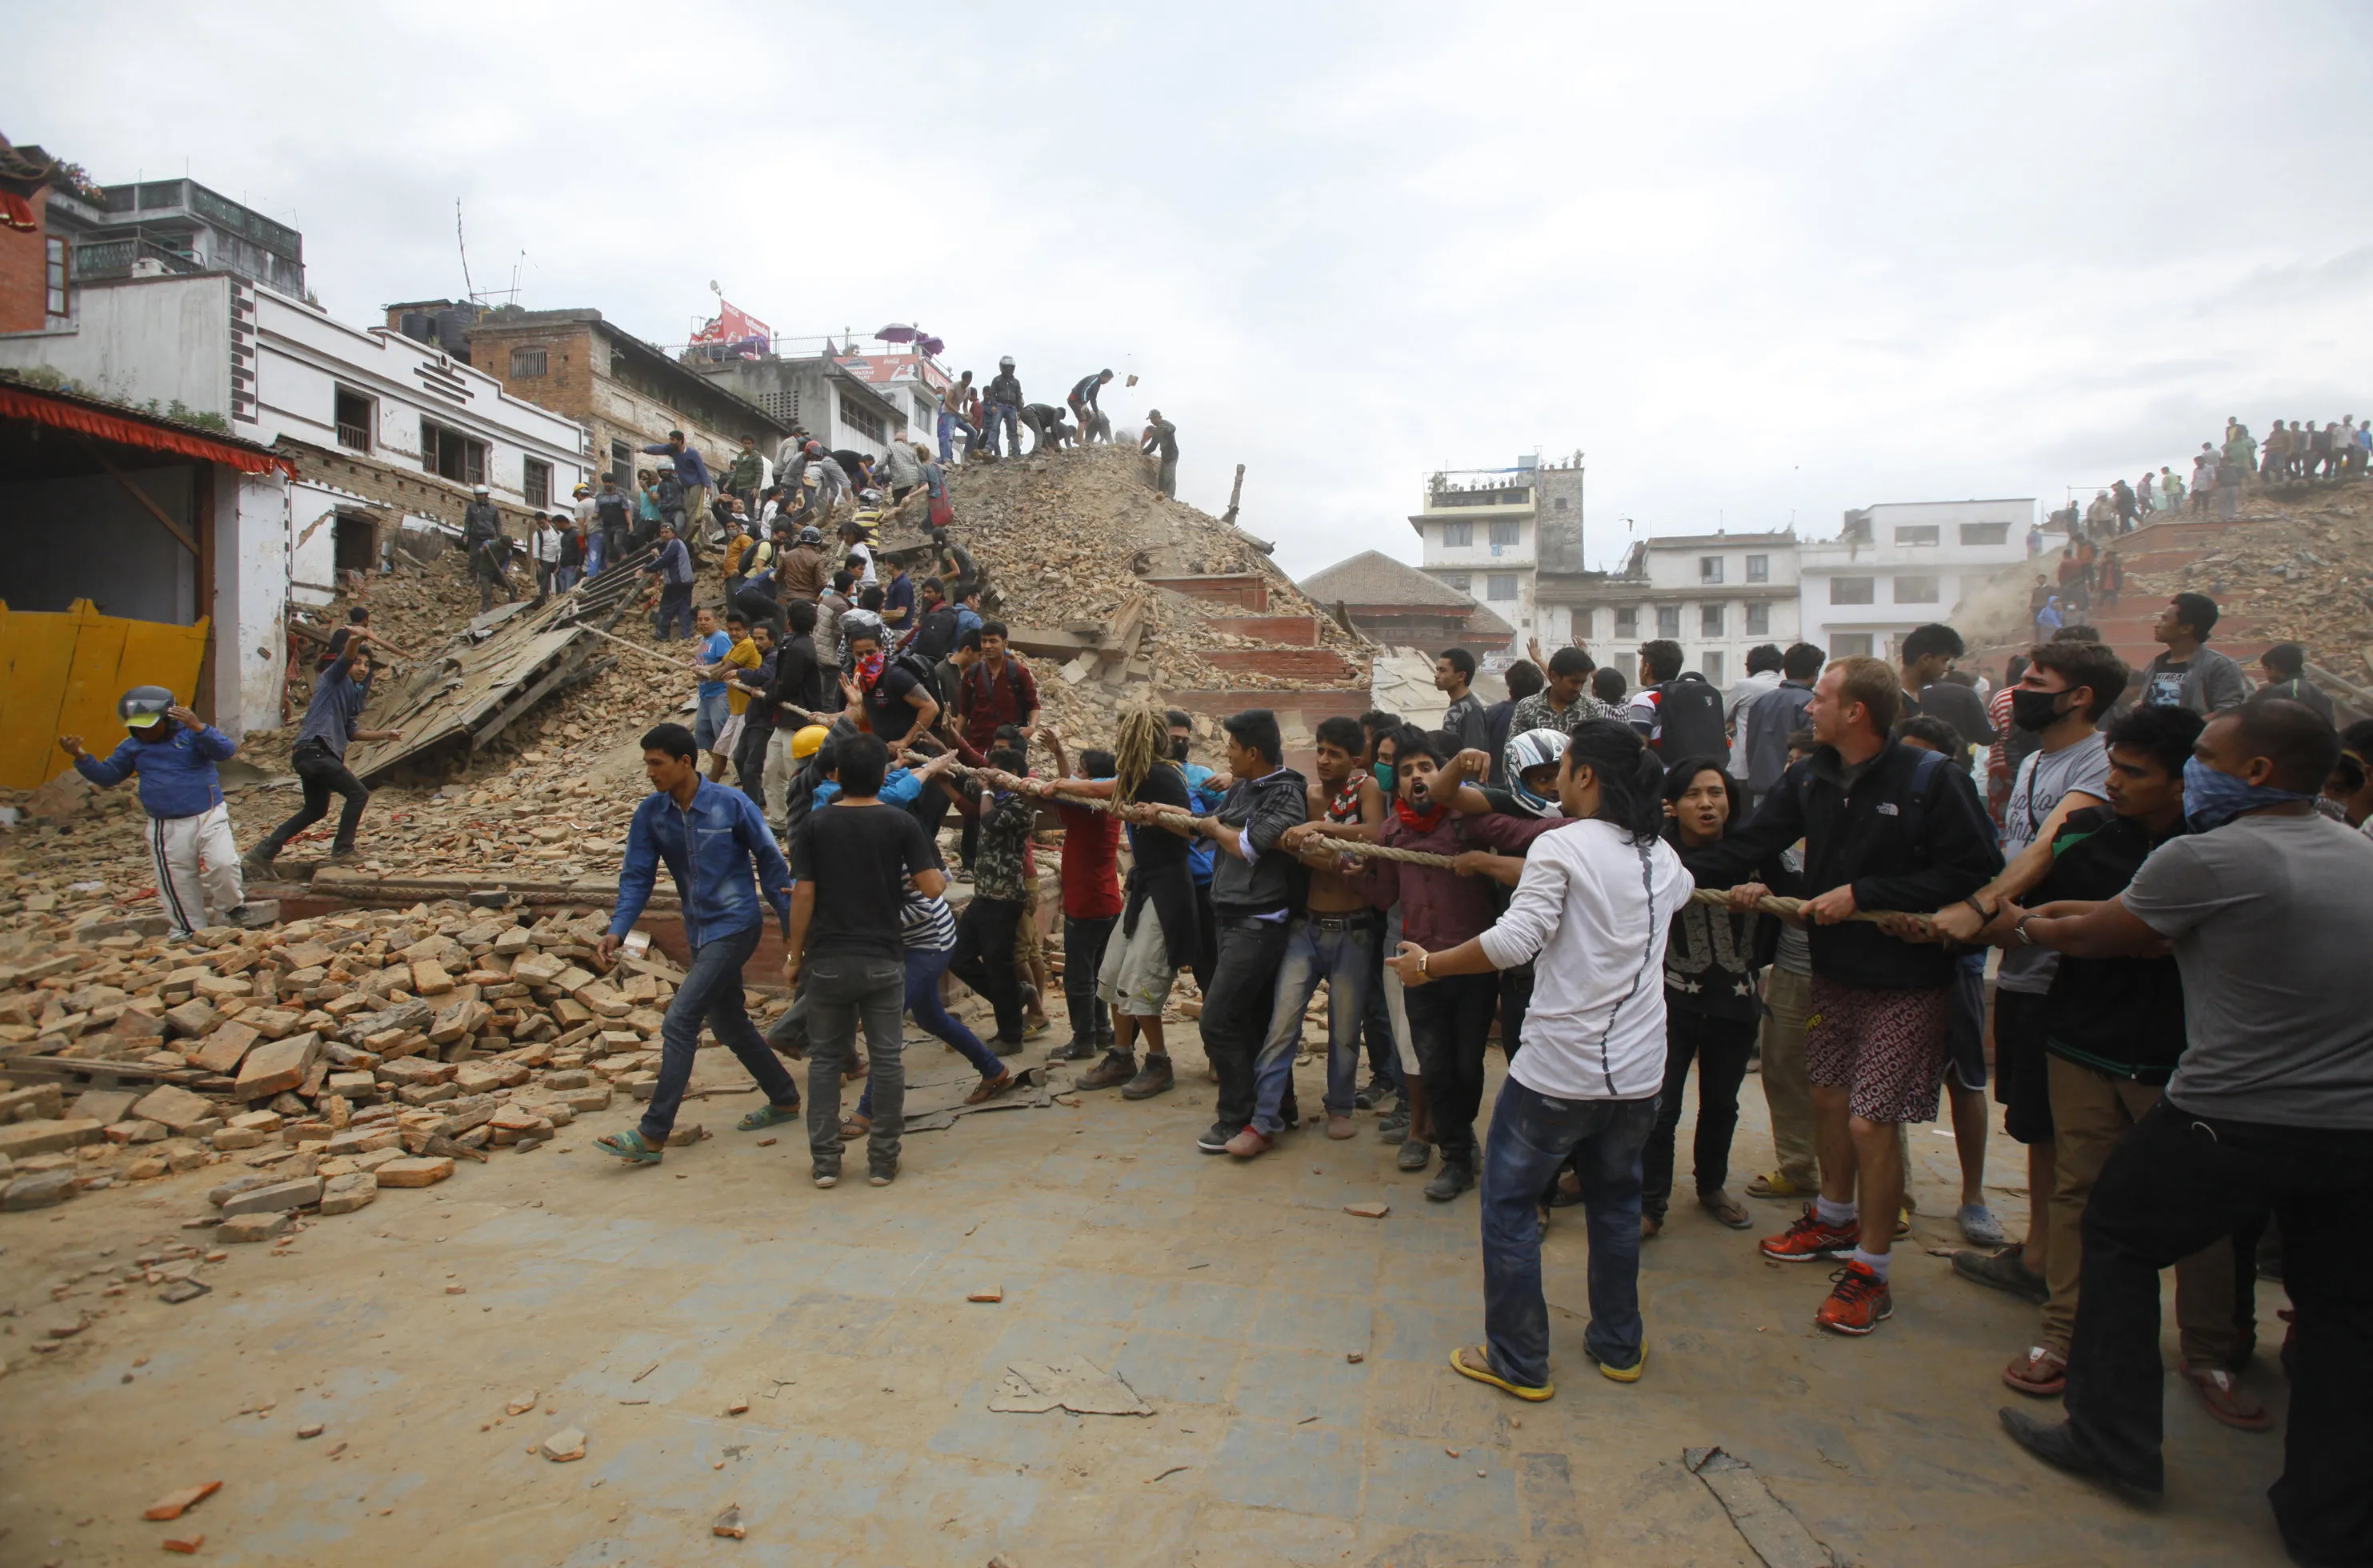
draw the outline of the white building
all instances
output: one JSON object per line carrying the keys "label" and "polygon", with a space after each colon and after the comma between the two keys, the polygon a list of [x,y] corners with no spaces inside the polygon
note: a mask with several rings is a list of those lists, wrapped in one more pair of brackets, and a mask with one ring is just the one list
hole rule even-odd
{"label": "white building", "polygon": [[[1767,642],[1783,648],[1799,639],[1798,543],[1792,530],[1775,532],[1662,536],[1635,541],[1619,573],[1543,573],[1538,589],[1542,617],[1558,642],[1576,642],[1631,676],[1635,649],[1647,640],[1666,639],[1683,646],[1685,668],[1721,686],[1746,675],[1746,653]],[[1544,635],[1544,649],[1556,645]]]}
{"label": "white building", "polygon": [[370,568],[397,525],[457,524],[473,484],[486,483],[515,533],[524,529],[519,511],[558,509],[592,470],[586,431],[574,420],[507,394],[497,380],[388,327],[350,328],[314,305],[219,271],[86,282],[76,289],[69,319],[41,331],[0,334],[0,369],[54,371],[95,395],[199,421],[294,457],[299,477],[286,485],[250,477],[215,515],[222,555],[238,565],[214,600],[221,646],[239,654],[216,665],[216,721],[230,732],[277,726],[286,672],[287,603],[327,604],[339,568]]}
{"label": "white building", "polygon": [[1539,574],[1546,571],[1581,572],[1584,477],[1578,452],[1572,462],[1542,464],[1537,457],[1523,457],[1510,469],[1441,471],[1429,476],[1422,509],[1408,519],[1420,541],[1420,569],[1485,606],[1515,628],[1508,651],[1521,653],[1528,638],[1562,639],[1562,632],[1541,614]]}
{"label": "white building", "polygon": [[2033,497],[1879,505],[1846,512],[1842,533],[1836,541],[1806,542],[1798,551],[1804,638],[1835,657],[1860,653],[1893,659],[1905,633],[1923,624],[1953,621],[1957,608],[2005,568],[2028,559],[2027,533],[2037,519]]}

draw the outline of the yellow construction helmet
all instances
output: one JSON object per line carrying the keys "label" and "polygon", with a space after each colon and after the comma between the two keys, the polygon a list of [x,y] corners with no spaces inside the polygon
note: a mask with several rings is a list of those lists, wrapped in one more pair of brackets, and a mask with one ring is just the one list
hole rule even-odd
{"label": "yellow construction helmet", "polygon": [[792,738],[791,754],[795,760],[807,758],[820,749],[829,736],[829,731],[824,725],[807,725],[798,730]]}

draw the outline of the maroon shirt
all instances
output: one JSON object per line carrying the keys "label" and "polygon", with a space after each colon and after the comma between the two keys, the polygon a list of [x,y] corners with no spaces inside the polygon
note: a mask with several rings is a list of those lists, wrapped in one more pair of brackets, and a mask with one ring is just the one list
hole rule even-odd
{"label": "maroon shirt", "polygon": [[[1401,903],[1404,938],[1432,953],[1457,946],[1487,930],[1498,919],[1497,883],[1486,876],[1465,876],[1446,869],[1375,859],[1361,875],[1370,903],[1382,909]],[[1534,821],[1492,812],[1466,817],[1445,808],[1432,832],[1418,833],[1389,808],[1376,841],[1387,846],[1451,856],[1474,848],[1520,853],[1541,833],[1568,824],[1564,817]]]}
{"label": "maroon shirt", "polygon": [[1040,705],[1034,677],[1019,659],[1009,651],[1004,671],[994,671],[985,658],[964,672],[958,701],[966,742],[983,752],[990,750],[996,730],[1004,724],[1020,724]]}

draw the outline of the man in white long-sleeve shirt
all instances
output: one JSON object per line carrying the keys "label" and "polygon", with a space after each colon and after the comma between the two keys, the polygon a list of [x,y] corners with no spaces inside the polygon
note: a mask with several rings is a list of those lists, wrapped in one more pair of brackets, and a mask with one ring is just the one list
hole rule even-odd
{"label": "man in white long-sleeve shirt", "polygon": [[1550,1398],[1548,1311],[1541,1289],[1538,1198],[1570,1156],[1575,1156],[1590,1229],[1588,1353],[1610,1380],[1635,1382],[1645,1365],[1637,1290],[1641,1200],[1640,1152],[1654,1125],[1666,1055],[1663,965],[1670,919],[1695,887],[1675,852],[1658,837],[1663,767],[1623,722],[1594,719],[1576,728],[1560,766],[1559,793],[1565,814],[1583,820],[1534,839],[1510,907],[1490,930],[1451,950],[1430,954],[1407,942],[1393,963],[1405,987],[1537,961],[1534,994],[1491,1119],[1480,1183],[1487,1343],[1453,1352],[1453,1369],[1530,1401]]}

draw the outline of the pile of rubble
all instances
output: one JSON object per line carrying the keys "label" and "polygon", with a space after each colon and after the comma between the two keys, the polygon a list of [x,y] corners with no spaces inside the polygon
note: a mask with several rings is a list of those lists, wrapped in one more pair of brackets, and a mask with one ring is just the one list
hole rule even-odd
{"label": "pile of rubble", "polygon": [[2316,665],[2347,682],[2373,685],[2373,485],[2275,487],[2248,493],[2249,516],[2223,530],[2211,548],[2172,571],[2130,573],[2125,598],[2157,597],[2188,590],[2216,599],[2225,616],[2249,623],[2268,641],[2297,641]]}
{"label": "pile of rubble", "polygon": [[[298,1217],[345,1213],[371,1203],[380,1188],[432,1186],[491,1149],[533,1150],[580,1114],[606,1110],[617,1093],[646,1098],[655,1079],[662,1016],[682,973],[660,954],[624,957],[605,978],[589,964],[604,917],[560,911],[537,919],[448,901],[404,909],[355,909],[253,932],[210,927],[181,947],[127,933],[74,944],[0,967],[0,1083],[13,1070],[46,1079],[0,1090],[0,1211],[48,1207],[81,1191],[235,1163],[209,1194],[213,1210],[201,1217],[219,1241],[260,1241],[286,1234]],[[137,1087],[69,1087],[77,1077]],[[675,1141],[696,1141],[701,1129],[687,1124]]]}

